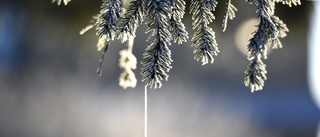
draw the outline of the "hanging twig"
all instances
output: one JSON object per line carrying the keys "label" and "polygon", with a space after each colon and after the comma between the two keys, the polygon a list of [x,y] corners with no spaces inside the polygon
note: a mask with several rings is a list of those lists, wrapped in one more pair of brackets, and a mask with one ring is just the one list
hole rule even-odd
{"label": "hanging twig", "polygon": [[102,54],[101,58],[99,62],[99,66],[97,70],[98,75],[101,76],[102,74],[102,67],[106,53],[108,49],[110,42],[107,42],[105,47],[102,53]]}

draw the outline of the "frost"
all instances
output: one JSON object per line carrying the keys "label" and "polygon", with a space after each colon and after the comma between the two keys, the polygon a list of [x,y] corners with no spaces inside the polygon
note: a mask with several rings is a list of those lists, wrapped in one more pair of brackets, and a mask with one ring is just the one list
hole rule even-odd
{"label": "frost", "polygon": [[228,19],[233,20],[234,17],[235,19],[235,11],[237,11],[237,9],[233,4],[232,6],[231,0],[228,0],[226,4],[226,9],[224,18],[222,26],[222,30],[224,33],[227,27],[227,23]]}
{"label": "frost", "polygon": [[125,89],[128,87],[134,88],[135,86],[136,88],[137,80],[135,76],[135,75],[132,70],[127,70],[122,73],[121,74],[119,80],[119,86],[123,87]]}
{"label": "frost", "polygon": [[186,42],[188,38],[188,34],[183,23],[182,24],[182,19],[184,15],[185,6],[185,2],[182,0],[172,0],[172,12],[170,20],[170,30],[172,34],[172,37],[175,43],[182,44],[182,42]]}
{"label": "frost", "polygon": [[193,23],[192,21],[193,27],[193,29],[197,29],[193,36],[192,41],[193,41],[192,46],[197,48],[194,51],[195,57],[193,58],[197,60],[197,61],[201,59],[203,65],[214,62],[214,60],[213,56],[215,56],[220,52],[218,48],[218,46],[215,39],[215,34],[209,26],[208,28],[208,24],[214,20],[215,18],[212,12],[210,11],[214,11],[216,6],[218,2],[214,0],[192,0],[191,3],[190,8],[190,12],[192,15]]}
{"label": "frost", "polygon": [[121,11],[122,13],[122,9],[124,6],[122,0],[104,0],[101,11],[99,12],[101,13],[97,21],[97,28],[95,28],[99,31],[96,34],[101,38],[102,36],[106,36],[106,40],[108,41],[112,41],[114,38],[118,27]]}
{"label": "frost", "polygon": [[134,73],[133,73],[132,69],[136,69],[137,61],[136,57],[132,54],[133,42],[134,41],[132,37],[131,37],[128,42],[128,49],[121,50],[120,53],[119,65],[124,71],[120,76],[119,81],[119,85],[125,89],[128,87],[132,87],[133,88],[136,86],[137,80]]}
{"label": "frost", "polygon": [[[168,80],[169,75],[167,73],[172,69],[171,65],[172,61],[169,47],[171,40],[175,43],[181,44],[187,41],[188,37],[188,33],[182,21],[185,11],[185,0],[131,0],[129,6],[124,10],[123,0],[103,0],[100,12],[92,19],[90,24],[79,32],[81,35],[90,29],[95,27],[99,38],[97,46],[98,51],[103,51],[98,70],[98,74],[101,75],[101,69],[106,52],[112,40],[119,39],[123,42],[129,41],[130,44],[135,35],[138,26],[144,22],[147,26],[145,33],[150,35],[147,38],[148,44],[143,55],[141,73],[143,77],[142,80],[146,82],[146,86],[150,86],[150,88],[161,88],[163,80]],[[257,17],[260,21],[252,35],[247,47],[248,59],[250,63],[245,73],[245,85],[251,88],[252,91],[262,90],[266,76],[265,64],[261,61],[267,58],[267,50],[271,49],[277,49],[283,47],[280,39],[286,37],[289,30],[284,22],[274,15],[276,3],[281,3],[289,6],[302,4],[300,0],[245,0],[256,8]],[[209,26],[215,19],[214,12],[218,3],[216,0],[191,0],[190,9],[190,14],[192,14],[192,24],[195,31],[191,40],[192,42],[191,46],[194,47],[194,59],[198,61],[201,60],[202,64],[214,63],[214,58],[220,52],[215,37],[215,33]],[[132,44],[128,49],[120,51],[120,59],[119,65],[124,71],[121,75],[120,80],[121,86],[128,87],[130,81],[136,82],[132,69],[136,69],[137,60],[132,53]],[[231,0],[227,0],[224,18],[222,25],[222,31],[226,31],[228,19],[232,20],[235,16],[237,9],[231,2]],[[65,5],[71,0],[52,0],[60,5],[62,1]]]}
{"label": "frost", "polygon": [[171,65],[172,60],[171,57],[171,52],[167,45],[170,45],[171,34],[169,30],[169,24],[166,22],[170,20],[169,16],[171,13],[169,8],[170,2],[166,0],[146,0],[147,16],[147,21],[146,19],[147,28],[146,32],[151,33],[147,40],[149,43],[143,55],[144,59],[142,62],[143,65],[141,73],[143,77],[142,81],[146,81],[146,85],[150,86],[150,88],[160,88],[162,85],[161,80],[168,80],[167,72],[172,68]]}
{"label": "frost", "polygon": [[144,14],[144,1],[142,0],[135,0],[131,2],[129,7],[125,13],[124,17],[122,17],[120,21],[118,30],[116,33],[117,38],[122,40],[120,41],[124,42],[126,41],[131,37],[135,37],[135,33],[138,26],[142,23]]}
{"label": "frost", "polygon": [[137,61],[136,57],[130,52],[126,49],[125,50],[121,50],[120,53],[119,65],[121,68],[130,69],[136,69]]}
{"label": "frost", "polygon": [[57,5],[61,5],[61,2],[63,1],[64,5],[66,5],[72,0],[56,0],[52,0],[52,3],[57,2]]}
{"label": "frost", "polygon": [[287,32],[289,31],[285,24],[278,17],[274,15],[275,1],[269,0],[250,0],[249,2],[253,4],[257,9],[258,18],[260,19],[260,23],[258,24],[257,29],[253,34],[253,38],[249,39],[248,52],[248,59],[250,63],[247,70],[245,72],[247,76],[245,78],[245,82],[244,82],[246,86],[251,88],[251,93],[258,90],[262,90],[264,85],[264,81],[266,80],[266,74],[267,72],[265,68],[266,66],[262,61],[262,57],[267,60],[267,50],[271,45],[273,49],[282,48],[282,45],[279,39],[285,37]]}

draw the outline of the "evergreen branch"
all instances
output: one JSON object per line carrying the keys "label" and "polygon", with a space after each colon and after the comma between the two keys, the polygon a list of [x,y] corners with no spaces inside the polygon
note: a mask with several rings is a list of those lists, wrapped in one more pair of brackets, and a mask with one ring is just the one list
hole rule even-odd
{"label": "evergreen branch", "polygon": [[[273,21],[272,17],[274,13],[274,4],[275,3],[270,0],[253,0],[249,2],[255,4],[253,5],[257,8],[256,13],[259,15],[257,16],[260,20],[260,22],[258,26],[257,25],[258,30],[254,32],[254,37],[250,40],[250,44],[248,46],[248,53],[252,55],[256,55],[257,53],[261,53],[264,58],[267,58],[266,53],[269,39],[270,40],[276,40],[280,34],[276,25]],[[254,47],[256,43],[258,47]],[[251,50],[256,50],[254,51]]]}
{"label": "evergreen branch", "polygon": [[278,37],[281,38],[283,38],[287,36],[287,34],[285,33],[289,32],[289,30],[286,25],[283,21],[279,19],[280,18],[274,15],[270,17],[272,18],[271,19],[272,21],[275,25],[279,33],[278,32]]}
{"label": "evergreen branch", "polygon": [[282,44],[281,43],[280,38],[283,38],[287,36],[287,34],[285,33],[289,32],[289,30],[284,22],[277,17],[278,16],[273,15],[271,18],[271,19],[274,23],[276,25],[277,29],[279,32],[278,37],[274,39],[272,39],[269,43],[270,47],[271,45],[273,49],[275,49],[282,48]]}
{"label": "evergreen branch", "polygon": [[101,14],[97,21],[97,31],[98,29],[97,35],[101,38],[102,36],[106,36],[106,40],[108,41],[112,41],[114,39],[115,35],[114,35],[117,30],[119,22],[121,12],[124,5],[123,4],[122,0],[104,0],[104,1],[101,7],[102,8],[100,12]]}
{"label": "evergreen branch", "polygon": [[[278,28],[274,22],[272,21],[277,18],[272,18],[274,13],[274,2],[273,2],[269,0],[253,0],[249,3],[253,3],[256,8],[257,8],[256,13],[258,13],[258,17],[260,20],[259,26],[258,24],[257,29],[254,33],[253,38],[251,38],[248,47],[248,59],[250,63],[247,70],[245,72],[247,75],[245,79],[245,86],[250,87],[252,92],[259,90],[263,90],[262,89],[264,85],[264,80],[266,80],[266,73],[265,66],[261,60],[261,56],[263,56],[266,60],[267,56],[267,49],[268,43],[269,41],[278,42],[279,33]],[[279,20],[278,23],[279,25]]]}
{"label": "evergreen branch", "polygon": [[274,11],[274,2],[272,2],[269,0],[255,0],[254,5],[257,8],[258,18],[260,18],[260,25],[259,23],[260,28],[263,28],[265,34],[274,39],[277,37],[278,37],[278,33],[279,33],[276,26],[273,22],[271,18],[272,15],[273,17]]}
{"label": "evergreen branch", "polygon": [[268,41],[268,35],[264,33],[264,32],[260,25],[257,30],[254,33],[254,37],[249,40],[249,44],[247,48],[248,50],[248,54],[249,58],[252,58],[254,56],[258,56],[260,54],[265,55],[265,52],[267,48],[266,49],[266,45]]}
{"label": "evergreen branch", "polygon": [[266,68],[266,65],[262,62],[260,53],[258,54],[252,58],[249,58],[250,62],[250,63],[247,70],[245,71],[246,75],[244,83],[246,84],[244,85],[251,88],[251,92],[257,91],[258,90],[262,90],[264,85],[264,81],[267,79],[266,74],[267,72],[265,68]]}
{"label": "evergreen branch", "polygon": [[233,20],[234,17],[235,19],[235,11],[237,11],[237,9],[233,4],[232,6],[231,0],[228,0],[226,4],[226,9],[223,21],[222,28],[222,30],[224,33],[227,27],[227,23],[228,19]]}
{"label": "evergreen branch", "polygon": [[197,29],[193,36],[192,41],[193,41],[192,46],[193,47],[198,47],[194,50],[194,54],[196,54],[194,58],[198,61],[200,58],[202,61],[202,65],[203,65],[207,64],[210,60],[210,64],[214,62],[214,57],[213,59],[214,54],[215,56],[220,52],[217,45],[215,38],[215,34],[209,26],[208,28],[208,24],[214,20],[215,18],[212,12],[213,11],[214,11],[217,4],[217,1],[213,0],[192,0],[190,7],[190,12],[192,15],[193,23],[192,21],[193,27],[193,29]]}
{"label": "evergreen branch", "polygon": [[135,37],[135,32],[138,26],[142,23],[144,15],[144,0],[135,0],[130,2],[130,5],[128,9],[125,13],[124,17],[120,19],[120,24],[118,30],[116,34],[117,38],[122,40],[120,41],[124,42],[126,41],[131,37]]}
{"label": "evergreen branch", "polygon": [[277,3],[281,2],[281,3],[290,6],[288,7],[292,7],[292,3],[294,6],[301,5],[301,1],[299,0],[276,0]]}
{"label": "evergreen branch", "polygon": [[147,40],[149,43],[143,55],[144,59],[142,62],[143,65],[141,73],[143,77],[142,81],[146,81],[146,86],[150,86],[150,88],[154,87],[155,89],[162,86],[161,80],[168,80],[168,76],[166,72],[168,72],[172,68],[171,65],[172,60],[171,57],[171,52],[167,46],[170,45],[170,41],[171,35],[169,29],[168,21],[171,13],[170,8],[170,3],[166,0],[147,0],[146,5],[147,21],[146,19],[147,28],[146,33],[152,32],[151,33]]}
{"label": "evergreen branch", "polygon": [[[136,29],[142,22],[145,16],[148,19],[146,20],[147,28],[146,33],[150,33],[147,39],[149,43],[143,55],[142,68],[142,81],[146,81],[146,87],[155,88],[160,88],[162,84],[162,80],[168,80],[167,72],[170,72],[172,62],[170,49],[168,47],[172,39],[180,45],[188,39],[188,34],[182,21],[185,11],[185,0],[132,0],[129,7],[123,16],[121,14],[124,6],[122,0],[103,0],[100,13],[94,17],[90,24],[80,31],[80,35],[84,34],[85,32],[94,27],[98,30],[97,35],[100,37],[97,45],[98,51],[103,50],[99,66],[97,71],[100,76],[102,72],[102,67],[107,50],[111,41],[115,38],[119,38],[123,42],[135,36]],[[253,36],[249,41],[248,48],[248,59],[250,63],[247,70],[245,72],[246,76],[244,81],[245,85],[251,88],[251,92],[263,89],[265,79],[267,79],[266,74],[265,65],[261,60],[267,58],[267,49],[272,46],[272,49],[283,48],[279,38],[284,38],[289,30],[284,22],[274,15],[275,9],[275,3],[281,3],[289,6],[302,4],[300,0],[245,0],[256,7],[257,18],[261,21],[256,27],[257,29],[253,32]],[[208,26],[215,18],[213,13],[218,3],[216,0],[191,0],[190,11],[193,20],[192,24],[194,29],[196,30],[192,38],[192,47],[195,47],[194,54],[197,61],[201,59],[203,65],[214,62],[214,57],[220,52],[216,43],[214,31]],[[123,88],[132,87],[136,86],[136,79],[132,69],[136,69],[136,59],[132,52],[132,45],[125,50],[120,51],[120,66],[124,71],[119,78],[120,84]],[[238,9],[232,5],[231,0],[227,0],[225,12],[222,27],[223,32],[226,31],[228,19],[232,20],[235,16],[235,12]],[[53,3],[62,4],[66,5],[72,0],[52,0]]]}
{"label": "evergreen branch", "polygon": [[63,1],[64,5],[67,5],[71,0],[52,0],[52,3],[57,2],[58,7],[60,4],[61,6],[61,2]]}
{"label": "evergreen branch", "polygon": [[171,1],[172,7],[172,14],[170,20],[170,30],[172,34],[172,37],[175,43],[178,42],[178,44],[182,44],[182,42],[186,42],[188,38],[188,34],[183,23],[182,24],[182,19],[185,12],[184,13],[185,7],[185,1],[183,0],[173,0]]}
{"label": "evergreen branch", "polygon": [[271,45],[273,49],[282,48],[282,45],[279,38],[283,38],[288,34],[285,34],[289,31],[285,23],[276,16],[274,14],[275,2],[289,2],[289,0],[276,1],[272,0],[251,0],[250,3],[254,3],[255,7],[257,8],[258,18],[260,18],[260,22],[258,26],[258,29],[254,32],[254,36],[250,40],[248,47],[248,58],[250,61],[248,68],[245,72],[248,75],[245,79],[245,85],[251,88],[252,93],[253,92],[258,90],[262,90],[264,84],[264,80],[266,80],[266,73],[265,66],[261,60],[262,55],[266,60],[267,56],[267,50]]}

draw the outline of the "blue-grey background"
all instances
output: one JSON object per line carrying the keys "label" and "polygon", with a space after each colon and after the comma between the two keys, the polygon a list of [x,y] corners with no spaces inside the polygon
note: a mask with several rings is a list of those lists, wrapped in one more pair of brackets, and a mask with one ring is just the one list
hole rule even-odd
{"label": "blue-grey background", "polygon": [[[101,54],[96,48],[97,38],[95,30],[91,30],[81,37],[78,32],[89,23],[92,16],[99,12],[101,0],[73,0],[66,6],[58,6],[49,0],[0,0],[0,137],[143,137],[144,103],[144,84],[141,80],[140,69],[142,65],[138,62],[138,69],[134,71],[138,80],[137,88],[122,89],[118,84],[118,77],[122,71],[118,66],[119,52],[127,46],[116,40],[109,48],[103,68],[103,76],[97,77],[96,70]],[[243,0],[233,2],[238,9],[235,19],[228,22],[227,32],[222,33],[221,25],[224,14],[225,1],[220,1],[215,13],[216,19],[210,26],[216,31],[216,39],[221,52],[215,59],[215,63],[203,66],[193,59],[191,40],[193,33],[190,14],[188,9],[184,19],[190,39],[182,45],[171,44],[173,68],[169,73],[169,82],[163,82],[163,88],[149,91],[149,137],[303,137],[315,137],[320,119],[320,111],[316,106],[309,92],[307,80],[307,40],[309,29],[310,17],[313,7],[311,1],[302,1],[302,5],[290,8],[281,4],[277,4],[276,13],[287,25],[290,30],[287,37],[282,39],[283,49],[272,51],[266,61],[268,74],[263,91],[253,93],[243,84],[246,67],[249,63],[246,56],[241,53],[236,46],[235,33],[239,26],[247,20],[256,17],[255,8]],[[146,26],[142,25],[138,29],[133,51],[140,63],[142,55],[147,44],[145,40],[148,35],[144,33]]]}

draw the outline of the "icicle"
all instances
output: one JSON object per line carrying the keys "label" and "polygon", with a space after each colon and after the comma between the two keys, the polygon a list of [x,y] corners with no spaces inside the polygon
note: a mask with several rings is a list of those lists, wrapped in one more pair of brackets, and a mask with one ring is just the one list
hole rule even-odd
{"label": "icicle", "polygon": [[145,87],[145,100],[144,98],[145,102],[145,107],[144,122],[145,122],[144,125],[144,131],[145,137],[147,137],[147,129],[148,125],[146,124],[148,124],[147,119],[147,84]]}

